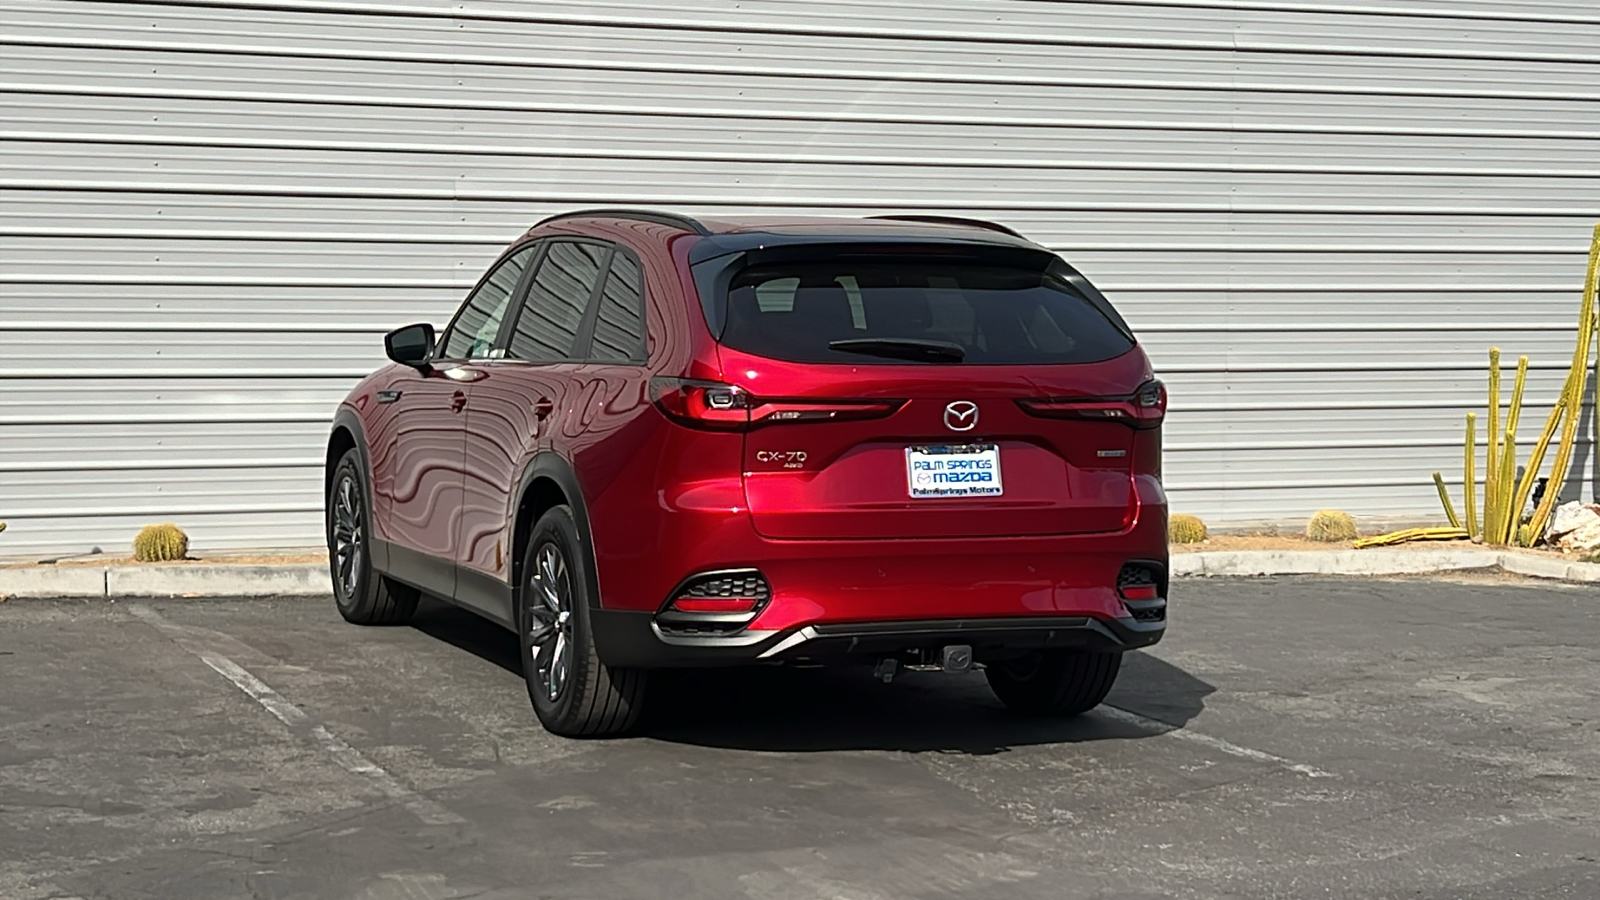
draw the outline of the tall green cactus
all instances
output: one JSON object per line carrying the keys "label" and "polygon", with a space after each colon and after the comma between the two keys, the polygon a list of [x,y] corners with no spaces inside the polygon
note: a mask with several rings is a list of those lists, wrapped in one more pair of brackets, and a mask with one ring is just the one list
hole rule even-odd
{"label": "tall green cactus", "polygon": [[1560,442],[1550,473],[1547,489],[1530,522],[1531,533],[1536,537],[1543,534],[1564,485],[1573,452],[1577,426],[1582,410],[1582,399],[1589,369],[1589,358],[1596,327],[1597,273],[1600,269],[1600,225],[1596,225],[1593,236],[1579,322],[1579,330],[1572,363],[1563,392],[1565,410]]}
{"label": "tall green cactus", "polygon": [[1465,527],[1469,537],[1475,537],[1479,535],[1476,501],[1475,476],[1475,462],[1476,414],[1469,412],[1466,416],[1466,431],[1464,457],[1464,487],[1466,523]]}
{"label": "tall green cactus", "polygon": [[1517,492],[1516,477],[1516,436],[1522,404],[1528,367],[1528,357],[1520,356],[1511,400],[1502,434],[1502,447],[1499,456],[1499,470],[1495,473],[1496,489],[1496,506],[1494,514],[1494,528],[1492,534],[1486,534],[1486,543],[1501,545],[1516,543],[1519,533],[1521,507],[1513,504]]}
{"label": "tall green cactus", "polygon": [[1450,498],[1448,490],[1441,473],[1436,470],[1432,476],[1436,486],[1447,517],[1452,527],[1462,528],[1461,522]]}
{"label": "tall green cactus", "polygon": [[1486,459],[1485,463],[1484,508],[1482,523],[1483,533],[1486,541],[1491,539],[1498,527],[1495,517],[1499,507],[1497,495],[1498,459],[1498,438],[1497,433],[1500,420],[1500,349],[1492,346],[1489,351],[1488,411]]}

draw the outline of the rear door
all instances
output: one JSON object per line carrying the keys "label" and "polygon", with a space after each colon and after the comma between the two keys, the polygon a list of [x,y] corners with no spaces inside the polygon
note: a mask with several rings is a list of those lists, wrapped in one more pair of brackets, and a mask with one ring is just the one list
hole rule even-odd
{"label": "rear door", "polygon": [[1148,375],[1130,334],[1067,284],[1040,271],[921,259],[819,260],[746,269],[730,283],[722,367],[752,394],[744,461],[746,497],[758,532],[773,538],[914,538],[1108,533],[1128,528],[1136,508],[1132,483],[1136,389]]}

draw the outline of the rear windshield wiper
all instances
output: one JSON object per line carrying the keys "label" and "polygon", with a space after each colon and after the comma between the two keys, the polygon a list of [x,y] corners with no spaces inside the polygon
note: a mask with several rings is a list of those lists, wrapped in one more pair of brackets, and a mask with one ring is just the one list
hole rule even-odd
{"label": "rear windshield wiper", "polygon": [[903,360],[938,362],[962,362],[966,352],[961,345],[944,341],[904,338],[861,338],[829,341],[829,348],[836,351]]}

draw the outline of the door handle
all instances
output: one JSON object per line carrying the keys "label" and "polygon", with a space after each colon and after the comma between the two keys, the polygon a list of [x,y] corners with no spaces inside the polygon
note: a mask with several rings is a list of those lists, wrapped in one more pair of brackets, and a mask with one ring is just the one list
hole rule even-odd
{"label": "door handle", "polygon": [[451,408],[453,412],[460,412],[466,406],[467,400],[466,394],[462,391],[455,391],[452,397],[451,404]]}
{"label": "door handle", "polygon": [[553,403],[548,397],[542,397],[534,404],[534,413],[536,418],[542,421],[552,414],[553,410]]}

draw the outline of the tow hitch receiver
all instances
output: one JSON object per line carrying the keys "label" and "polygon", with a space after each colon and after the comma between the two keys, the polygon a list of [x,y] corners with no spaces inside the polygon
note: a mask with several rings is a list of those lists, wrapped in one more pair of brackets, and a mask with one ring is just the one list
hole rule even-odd
{"label": "tow hitch receiver", "polygon": [[938,649],[936,659],[934,649],[928,648],[904,651],[903,658],[885,657],[877,662],[873,672],[874,678],[889,684],[900,670],[916,672],[942,672],[952,674],[961,674],[983,666],[974,662],[971,645],[956,644],[944,646]]}
{"label": "tow hitch receiver", "polygon": [[947,645],[940,649],[940,666],[943,672],[957,674],[967,672],[972,668],[973,662],[972,649],[970,645]]}

